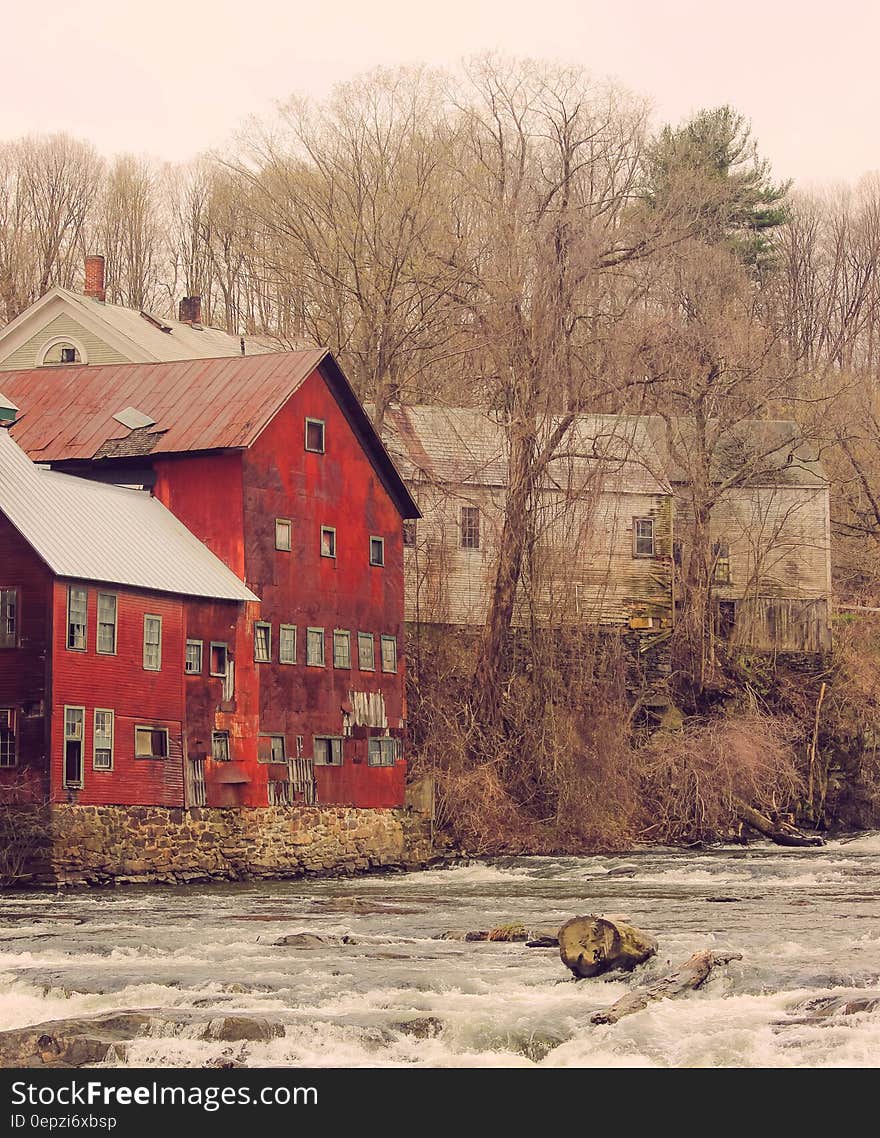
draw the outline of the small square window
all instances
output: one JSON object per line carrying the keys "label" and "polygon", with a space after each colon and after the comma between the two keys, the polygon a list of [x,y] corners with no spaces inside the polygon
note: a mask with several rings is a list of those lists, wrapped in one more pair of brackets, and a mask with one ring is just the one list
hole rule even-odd
{"label": "small square window", "polygon": [[370,565],[375,566],[384,566],[385,562],[384,549],[384,539],[380,537],[370,537]]}
{"label": "small square window", "polygon": [[203,665],[203,642],[200,640],[187,640],[186,645],[185,670],[186,674],[201,674]]}
{"label": "small square window", "polygon": [[258,761],[265,762],[281,763],[286,762],[286,749],[285,736],[281,734],[266,734],[258,736]]}
{"label": "small square window", "polygon": [[216,642],[212,642],[210,646],[210,675],[217,677],[226,677],[228,669],[228,647],[226,643]]}
{"label": "small square window", "polygon": [[633,518],[633,555],[637,557],[653,557],[655,553],[654,522],[653,518]]}
{"label": "small square window", "polygon": [[212,758],[217,761],[228,761],[230,758],[230,751],[229,732],[225,731],[212,731]]}
{"label": "small square window", "polygon": [[291,521],[286,519],[275,518],[275,549],[281,551],[291,551]]}
{"label": "small square window", "polygon": [[288,625],[281,625],[279,629],[279,662],[283,664],[296,664],[296,626]]}
{"label": "small square window", "polygon": [[350,632],[346,630],[335,630],[333,636],[334,668],[351,668],[351,641]]}
{"label": "small square window", "polygon": [[271,624],[264,622],[255,622],[254,629],[254,658],[256,662],[271,662]]}
{"label": "small square window", "polygon": [[397,672],[397,642],[396,637],[383,635],[381,638],[381,655],[382,671],[392,673]]}
{"label": "small square window", "polygon": [[168,729],[152,726],[135,726],[135,758],[166,758],[168,754]]}
{"label": "small square window", "polygon": [[324,628],[307,628],[307,653],[306,664],[309,666],[318,666],[323,667],[325,663],[324,632]]}
{"label": "small square window", "polygon": [[305,423],[305,449],[310,452],[317,453],[325,453],[325,424],[323,420],[306,418]]}
{"label": "small square window", "polygon": [[364,671],[375,671],[375,647],[373,634],[360,632],[358,634],[358,643],[359,665],[360,669]]}
{"label": "small square window", "polygon": [[343,762],[343,749],[344,741],[342,737],[328,737],[314,736],[314,742],[313,761],[315,765],[332,765],[341,766]]}
{"label": "small square window", "polygon": [[321,526],[320,548],[321,556],[329,558],[336,558],[336,531],[333,527]]}

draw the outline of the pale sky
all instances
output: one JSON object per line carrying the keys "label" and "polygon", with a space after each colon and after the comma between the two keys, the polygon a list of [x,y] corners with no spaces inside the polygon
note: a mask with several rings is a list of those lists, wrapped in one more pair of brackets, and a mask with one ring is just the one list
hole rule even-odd
{"label": "pale sky", "polygon": [[579,64],[599,78],[611,77],[653,103],[656,122],[677,122],[696,109],[729,103],[752,122],[753,132],[778,179],[793,177],[800,184],[851,181],[880,167],[880,4],[875,0],[734,0],[506,0],[333,0],[329,3],[273,0],[19,0],[4,5],[0,89],[0,140],[31,132],[63,131],[90,140],[106,155],[125,150],[179,161],[222,143],[247,116],[270,114],[274,103],[295,93],[321,97],[335,83],[380,65],[422,62],[449,67],[464,56],[489,50]]}

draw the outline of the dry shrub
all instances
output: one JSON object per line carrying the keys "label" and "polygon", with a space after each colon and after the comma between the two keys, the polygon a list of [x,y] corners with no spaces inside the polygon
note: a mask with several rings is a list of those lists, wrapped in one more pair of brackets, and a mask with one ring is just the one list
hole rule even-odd
{"label": "dry shrub", "polygon": [[738,832],[737,804],[739,800],[767,813],[787,812],[793,809],[804,786],[799,772],[796,745],[804,730],[793,720],[740,709],[735,712],[674,732],[658,732],[635,755],[642,784],[642,818],[641,839],[673,844],[719,840]]}
{"label": "dry shrub", "polygon": [[471,855],[517,854],[550,852],[553,847],[552,835],[515,802],[503,781],[497,764],[487,763],[468,770],[437,769],[436,776],[437,825],[452,838],[458,848]]}

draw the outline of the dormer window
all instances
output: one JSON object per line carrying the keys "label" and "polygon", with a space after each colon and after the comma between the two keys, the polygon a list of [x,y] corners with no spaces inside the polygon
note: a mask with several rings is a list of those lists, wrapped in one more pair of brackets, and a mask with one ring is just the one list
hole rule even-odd
{"label": "dormer window", "polygon": [[84,362],[80,348],[72,342],[65,340],[58,340],[48,345],[44,350],[41,362],[41,366],[59,366],[80,364]]}

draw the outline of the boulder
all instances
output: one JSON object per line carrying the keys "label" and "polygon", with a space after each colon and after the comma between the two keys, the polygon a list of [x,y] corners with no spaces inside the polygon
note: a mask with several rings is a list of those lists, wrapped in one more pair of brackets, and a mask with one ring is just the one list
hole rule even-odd
{"label": "boulder", "polygon": [[577,916],[564,923],[558,931],[558,938],[561,960],[577,979],[595,976],[613,970],[630,971],[656,953],[658,944],[654,937],[624,922],[592,915]]}

